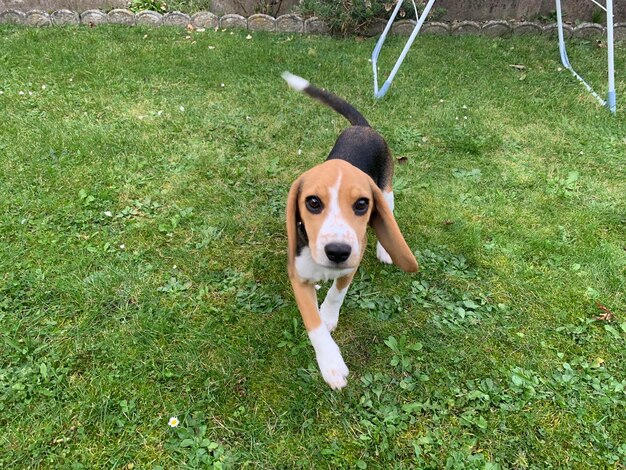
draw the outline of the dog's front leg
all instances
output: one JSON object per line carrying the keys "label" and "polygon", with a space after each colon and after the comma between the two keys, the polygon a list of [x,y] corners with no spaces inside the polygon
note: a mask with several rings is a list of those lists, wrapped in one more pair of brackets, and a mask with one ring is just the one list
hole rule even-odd
{"label": "dog's front leg", "polygon": [[322,321],[318,310],[316,290],[313,284],[292,278],[291,281],[298,307],[300,311],[311,342],[314,348],[319,368],[323,378],[331,388],[337,390],[342,388],[347,385],[347,377],[349,372],[341,355],[339,348],[332,338],[328,329]]}
{"label": "dog's front leg", "polygon": [[320,315],[323,322],[326,326],[329,332],[333,332],[336,327],[338,322],[339,313],[348,289],[352,281],[355,272],[340,278],[335,279],[324,300],[320,307]]}

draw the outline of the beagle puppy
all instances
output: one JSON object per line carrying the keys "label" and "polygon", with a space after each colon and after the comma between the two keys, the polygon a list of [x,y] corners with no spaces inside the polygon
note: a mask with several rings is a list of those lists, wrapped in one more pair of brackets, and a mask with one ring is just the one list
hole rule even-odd
{"label": "beagle puppy", "polygon": [[[319,368],[324,379],[332,389],[340,389],[347,385],[348,370],[339,349],[330,334],[336,328],[340,309],[349,286],[357,270],[365,249],[367,224],[371,225],[377,235],[377,258],[384,263],[394,263],[406,272],[416,272],[419,264],[405,241],[393,216],[394,200],[392,188],[393,160],[386,142],[350,104],[329,92],[316,88],[303,78],[284,72],[282,76],[292,88],[315,98],[347,118],[351,125],[340,134],[326,161],[302,174],[292,185],[288,195],[286,218],[288,241],[288,272],[297,304],[315,352]],[[318,307],[315,282],[334,280],[323,303]]]}

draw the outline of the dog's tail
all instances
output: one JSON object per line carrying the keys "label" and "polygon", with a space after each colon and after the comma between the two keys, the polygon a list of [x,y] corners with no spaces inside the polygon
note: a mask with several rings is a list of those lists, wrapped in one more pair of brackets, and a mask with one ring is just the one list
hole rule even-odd
{"label": "dog's tail", "polygon": [[285,71],[282,74],[283,79],[285,79],[290,87],[297,91],[301,91],[325,104],[345,117],[353,126],[363,126],[370,127],[369,123],[357,110],[344,100],[331,93],[313,86],[305,79]]}

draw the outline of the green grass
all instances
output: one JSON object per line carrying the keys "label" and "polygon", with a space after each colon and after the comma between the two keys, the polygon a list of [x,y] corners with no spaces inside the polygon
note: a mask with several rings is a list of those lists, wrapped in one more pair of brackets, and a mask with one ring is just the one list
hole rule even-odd
{"label": "green grass", "polygon": [[[3,26],[0,30],[0,413],[0,468],[171,468],[209,465],[244,468],[625,468],[626,428],[626,120],[623,47],[617,52],[619,114],[612,116],[595,102],[567,71],[559,71],[556,42],[538,38],[427,37],[416,41],[385,100],[373,100],[369,58],[374,42],[311,37],[220,32],[193,33],[174,29],[76,28],[31,29]],[[331,392],[320,376],[287,281],[283,213],[288,186],[301,172],[323,160],[346,121],[306,97],[289,90],[278,75],[286,68],[349,99],[387,139],[394,153],[408,160],[396,168],[397,219],[422,268],[416,276],[378,264],[373,253],[373,239],[343,309],[335,336],[350,369],[349,386],[340,393]],[[569,44],[572,62],[601,90],[605,82],[604,50],[584,41]],[[382,68],[390,68],[405,40],[390,37],[382,58]],[[597,320],[599,303],[616,314],[612,322]],[[171,415],[182,420],[177,430],[167,427]]]}

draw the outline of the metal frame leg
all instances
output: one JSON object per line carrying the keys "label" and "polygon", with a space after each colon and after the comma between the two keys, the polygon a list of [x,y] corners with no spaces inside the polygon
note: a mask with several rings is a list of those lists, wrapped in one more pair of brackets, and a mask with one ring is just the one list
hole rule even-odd
{"label": "metal frame leg", "polygon": [[606,11],[607,21],[607,49],[608,71],[608,92],[606,101],[599,96],[592,88],[572,67],[568,58],[564,38],[561,5],[561,0],[555,0],[556,4],[557,21],[559,42],[559,49],[562,65],[571,72],[602,105],[608,107],[612,113],[616,113],[616,98],[614,80],[614,49],[613,26],[613,0],[606,0],[606,8],[595,1],[590,0]]}
{"label": "metal frame leg", "polygon": [[414,6],[416,13],[417,23],[387,79],[379,90],[378,85],[377,60],[389,30],[402,4],[402,0],[398,0],[398,2],[372,53],[372,63],[374,78],[374,94],[377,99],[381,98],[385,95],[417,35],[433,5],[436,0],[429,0],[424,9],[421,16],[418,16],[416,7]]}

